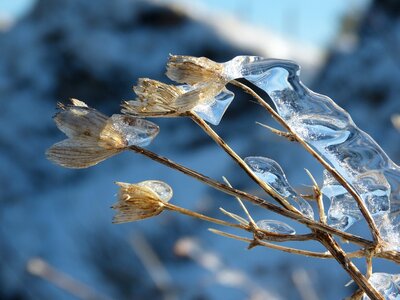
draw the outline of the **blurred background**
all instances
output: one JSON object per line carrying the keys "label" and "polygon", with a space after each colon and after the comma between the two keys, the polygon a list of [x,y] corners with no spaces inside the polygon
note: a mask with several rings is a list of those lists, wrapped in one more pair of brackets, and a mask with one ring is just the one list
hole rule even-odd
{"label": "blurred background", "polygon": [[[80,99],[108,114],[117,113],[120,101],[135,98],[130,88],[140,76],[169,81],[163,76],[168,53],[207,57],[222,62],[241,54],[256,55],[294,60],[302,65],[302,80],[315,91],[328,95],[349,112],[359,127],[371,134],[396,163],[400,162],[399,124],[400,102],[400,2],[393,0],[360,0],[294,1],[229,0],[219,1],[181,0],[137,1],[133,0],[95,1],[73,0],[0,0],[0,299],[211,299],[342,299],[355,289],[354,285],[344,286],[351,279],[335,262],[306,258],[265,249],[246,250],[246,244],[213,235],[206,229],[211,225],[167,212],[156,218],[122,225],[111,225],[113,213],[110,207],[115,201],[116,188],[113,181],[134,182],[150,179],[166,180],[174,189],[173,203],[220,218],[219,207],[241,214],[237,202],[173,171],[137,155],[124,153],[87,170],[69,170],[53,165],[44,158],[46,148],[65,137],[56,128],[52,120],[57,100],[65,102],[71,97]],[[271,125],[275,123],[247,96],[237,91],[237,96],[217,130],[241,156],[262,155],[278,160],[295,188],[306,190],[310,182],[303,170],[306,166],[321,183],[323,170],[301,148],[273,135],[254,123],[258,121]],[[261,193],[232,162],[188,119],[155,120],[161,127],[161,133],[149,149],[218,179],[225,175],[234,186],[255,193]],[[249,206],[255,219],[282,218]],[[375,271],[395,272],[395,266],[378,261]],[[366,237],[365,226],[358,224],[350,230]],[[307,249],[323,251],[318,245],[306,244]],[[301,232],[305,230],[287,221]]]}

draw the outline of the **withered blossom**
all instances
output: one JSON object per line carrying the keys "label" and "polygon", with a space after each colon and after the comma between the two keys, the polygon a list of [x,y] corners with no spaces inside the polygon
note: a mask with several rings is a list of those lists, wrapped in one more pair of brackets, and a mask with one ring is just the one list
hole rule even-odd
{"label": "withered blossom", "polygon": [[169,59],[167,63],[167,70],[166,75],[172,80],[179,83],[184,83],[193,85],[198,83],[205,82],[212,83],[210,82],[219,83],[225,85],[228,81],[225,77],[223,72],[224,70],[223,64],[218,63],[211,60],[205,57],[182,56],[180,55],[170,55]]}
{"label": "withered blossom", "polygon": [[131,101],[127,101],[122,104],[122,113],[145,117],[172,117],[185,115],[199,105],[206,105],[215,102],[215,97],[224,89],[224,85],[219,82],[209,83],[201,83],[190,86],[180,86],[170,85],[154,80],[146,78],[141,78],[133,89],[137,96],[136,100]]}
{"label": "withered blossom", "polygon": [[111,207],[117,211],[117,213],[113,219],[113,223],[121,223],[130,222],[152,217],[160,214],[165,209],[165,205],[171,198],[173,194],[171,187],[162,181],[152,180],[148,180],[136,184],[132,184],[120,182],[115,182],[120,188],[118,195],[118,202]]}
{"label": "withered blossom", "polygon": [[96,164],[122,151],[127,147],[131,145],[146,146],[157,134],[160,128],[155,124],[148,121],[123,115],[115,115],[108,117],[96,110],[87,106],[84,102],[76,99],[71,99],[72,105],[67,105],[59,104],[58,107],[60,111],[55,115],[54,120],[58,128],[67,135],[68,138],[55,144],[46,151],[46,155],[48,159],[57,164],[69,168],[85,168]]}

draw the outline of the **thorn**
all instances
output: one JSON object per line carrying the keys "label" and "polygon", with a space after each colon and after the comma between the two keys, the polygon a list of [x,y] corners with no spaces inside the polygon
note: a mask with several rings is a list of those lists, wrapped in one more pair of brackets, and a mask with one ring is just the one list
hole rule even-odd
{"label": "thorn", "polygon": [[268,129],[273,133],[274,133],[279,136],[285,137],[287,139],[292,142],[297,140],[296,139],[296,138],[292,133],[284,131],[279,130],[262,123],[258,122],[255,123],[263,127]]}

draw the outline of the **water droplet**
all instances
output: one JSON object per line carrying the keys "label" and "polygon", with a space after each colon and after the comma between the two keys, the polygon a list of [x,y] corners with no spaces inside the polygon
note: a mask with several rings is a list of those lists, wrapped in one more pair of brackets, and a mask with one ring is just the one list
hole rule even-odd
{"label": "water droplet", "polygon": [[294,229],[292,227],[285,223],[280,221],[272,220],[261,220],[255,223],[261,229],[272,232],[282,234],[293,235],[296,233]]}

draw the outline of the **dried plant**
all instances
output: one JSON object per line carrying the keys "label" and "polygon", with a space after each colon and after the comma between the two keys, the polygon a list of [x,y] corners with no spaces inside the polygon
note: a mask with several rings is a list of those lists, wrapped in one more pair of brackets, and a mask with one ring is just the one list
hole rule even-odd
{"label": "dried plant", "polygon": [[[210,229],[213,233],[248,243],[249,249],[257,246],[275,249],[294,254],[324,259],[335,259],[358,286],[359,290],[350,299],[393,299],[399,295],[400,274],[373,273],[373,258],[381,258],[400,264],[399,204],[400,200],[400,168],[392,162],[372,138],[356,126],[348,113],[338,106],[328,97],[314,93],[302,84],[299,78],[299,66],[292,62],[252,56],[239,56],[225,63],[217,63],[203,57],[170,56],[167,66],[167,77],[183,85],[169,85],[150,79],[140,79],[134,89],[138,99],[122,103],[122,115],[114,115],[109,118],[77,100],[72,100],[72,105],[59,105],[60,112],[55,116],[56,125],[67,135],[67,139],[52,146],[46,153],[51,161],[68,168],[86,168],[122,151],[133,151],[196,179],[207,185],[236,198],[244,216],[221,209],[230,221],[211,217],[171,204],[172,190],[166,183],[152,180],[135,184],[117,183],[120,188],[118,201],[113,207],[117,212],[113,222],[128,222],[156,216],[166,209],[226,227],[238,228],[251,235],[237,235],[224,230]],[[283,131],[261,124],[277,135],[299,144],[307,151],[325,168],[323,185],[319,186],[311,173],[306,171],[313,185],[313,195],[301,195],[291,186],[279,164],[272,159],[252,156],[243,159],[207,124],[218,125],[235,95],[225,87],[229,84],[235,85],[250,95],[283,127]],[[267,199],[236,189],[224,178],[225,183],[217,181],[148,150],[143,147],[149,144],[158,133],[158,126],[144,119],[146,117],[182,117],[189,117],[255,181],[276,204]],[[274,220],[254,221],[243,201],[257,204],[260,209],[266,209],[304,225],[310,233],[298,235],[289,224]],[[288,241],[317,241],[326,248],[327,252],[315,252],[283,245]],[[363,219],[370,229],[372,240],[346,232],[349,227]],[[275,110],[249,86],[248,82],[265,91],[275,104]],[[362,274],[351,258],[366,258],[367,274]],[[344,252],[340,242],[352,243],[359,248],[353,252]],[[316,220],[310,201],[315,201],[318,211]]]}

